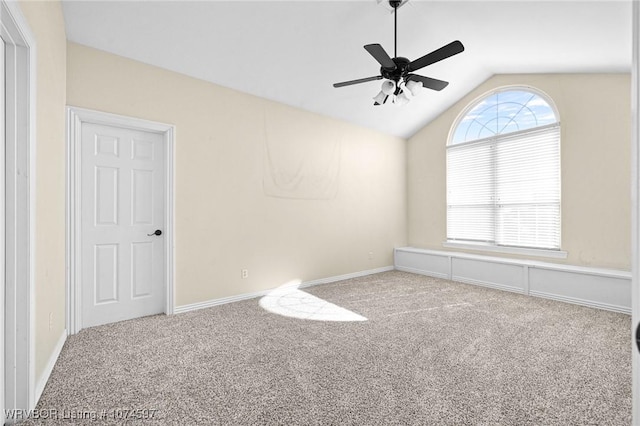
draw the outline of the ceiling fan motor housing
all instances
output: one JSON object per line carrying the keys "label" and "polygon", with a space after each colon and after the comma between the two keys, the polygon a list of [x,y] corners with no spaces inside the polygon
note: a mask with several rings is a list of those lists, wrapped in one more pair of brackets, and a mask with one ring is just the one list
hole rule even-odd
{"label": "ceiling fan motor housing", "polygon": [[404,57],[397,57],[392,59],[395,64],[396,64],[396,68],[392,70],[382,67],[380,71],[382,76],[386,79],[392,80],[398,82],[405,78],[409,71],[408,67],[410,60]]}

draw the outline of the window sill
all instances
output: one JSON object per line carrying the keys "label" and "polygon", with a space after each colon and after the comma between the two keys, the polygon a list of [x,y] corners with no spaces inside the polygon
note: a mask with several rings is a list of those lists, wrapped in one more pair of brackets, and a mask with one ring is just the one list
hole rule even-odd
{"label": "window sill", "polygon": [[552,258],[566,259],[568,254],[566,251],[558,250],[534,249],[524,248],[506,247],[477,243],[472,243],[450,242],[449,241],[442,243],[443,247],[460,249],[477,250],[477,251],[492,252],[530,256]]}

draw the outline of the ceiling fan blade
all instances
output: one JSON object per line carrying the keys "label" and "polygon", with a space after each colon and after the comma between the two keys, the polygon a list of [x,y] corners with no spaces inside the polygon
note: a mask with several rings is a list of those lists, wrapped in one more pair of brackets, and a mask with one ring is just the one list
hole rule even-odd
{"label": "ceiling fan blade", "polygon": [[380,64],[384,69],[391,71],[395,70],[397,67],[396,65],[386,52],[383,47],[379,44],[371,44],[363,46]]}
{"label": "ceiling fan blade", "polygon": [[414,74],[410,74],[407,76],[407,80],[418,81],[423,83],[423,87],[438,91],[443,89],[448,86],[448,82],[440,80],[418,75]]}
{"label": "ceiling fan blade", "polygon": [[408,68],[409,72],[415,71],[464,51],[464,46],[460,41],[456,40],[424,56],[409,63]]}
{"label": "ceiling fan blade", "polygon": [[379,76],[364,78],[356,80],[347,81],[333,84],[333,87],[337,88],[356,84],[363,83],[371,81],[378,80],[382,79],[383,77],[379,75]]}

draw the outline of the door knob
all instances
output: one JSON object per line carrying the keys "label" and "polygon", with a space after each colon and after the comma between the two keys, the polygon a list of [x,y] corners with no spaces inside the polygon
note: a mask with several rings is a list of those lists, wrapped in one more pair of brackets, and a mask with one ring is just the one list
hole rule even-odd
{"label": "door knob", "polygon": [[150,234],[146,234],[149,236],[158,236],[162,235],[162,231],[158,229],[157,230]]}

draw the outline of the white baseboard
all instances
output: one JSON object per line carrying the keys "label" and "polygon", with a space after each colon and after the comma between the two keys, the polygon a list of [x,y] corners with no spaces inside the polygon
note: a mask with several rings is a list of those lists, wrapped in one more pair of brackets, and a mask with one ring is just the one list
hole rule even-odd
{"label": "white baseboard", "polygon": [[[255,298],[264,296],[275,289],[269,289],[261,291],[236,295],[222,298],[209,300],[186,305],[176,306],[174,309],[174,314],[182,313],[229,303]],[[388,271],[394,270],[394,266],[388,266],[379,268],[362,271],[304,282],[299,285],[298,288],[303,288],[310,287],[315,285],[324,284],[350,279]]]}
{"label": "white baseboard", "polygon": [[38,380],[36,384],[35,393],[35,401],[34,405],[38,405],[37,404],[43,392],[48,380],[59,357],[65,342],[68,334],[66,328],[62,333],[57,342],[50,356],[43,372],[41,376]]}
{"label": "white baseboard", "polygon": [[215,306],[254,298],[263,296],[267,294],[270,290],[248,293],[232,296],[217,299],[213,299],[201,302],[197,302],[192,304],[177,306],[174,309],[174,314],[177,314],[197,310]]}
{"label": "white baseboard", "polygon": [[395,249],[394,262],[397,270],[415,273],[514,292],[628,314],[631,314],[631,272],[625,271],[543,262],[524,259],[515,259],[486,256],[461,252],[452,252],[436,250],[427,250],[408,247]]}
{"label": "white baseboard", "polygon": [[299,285],[298,288],[304,288],[322,284],[332,283],[349,279],[356,278],[379,273],[390,271],[394,270],[394,266],[388,266],[384,267],[378,268],[362,271],[336,276],[304,282]]}

